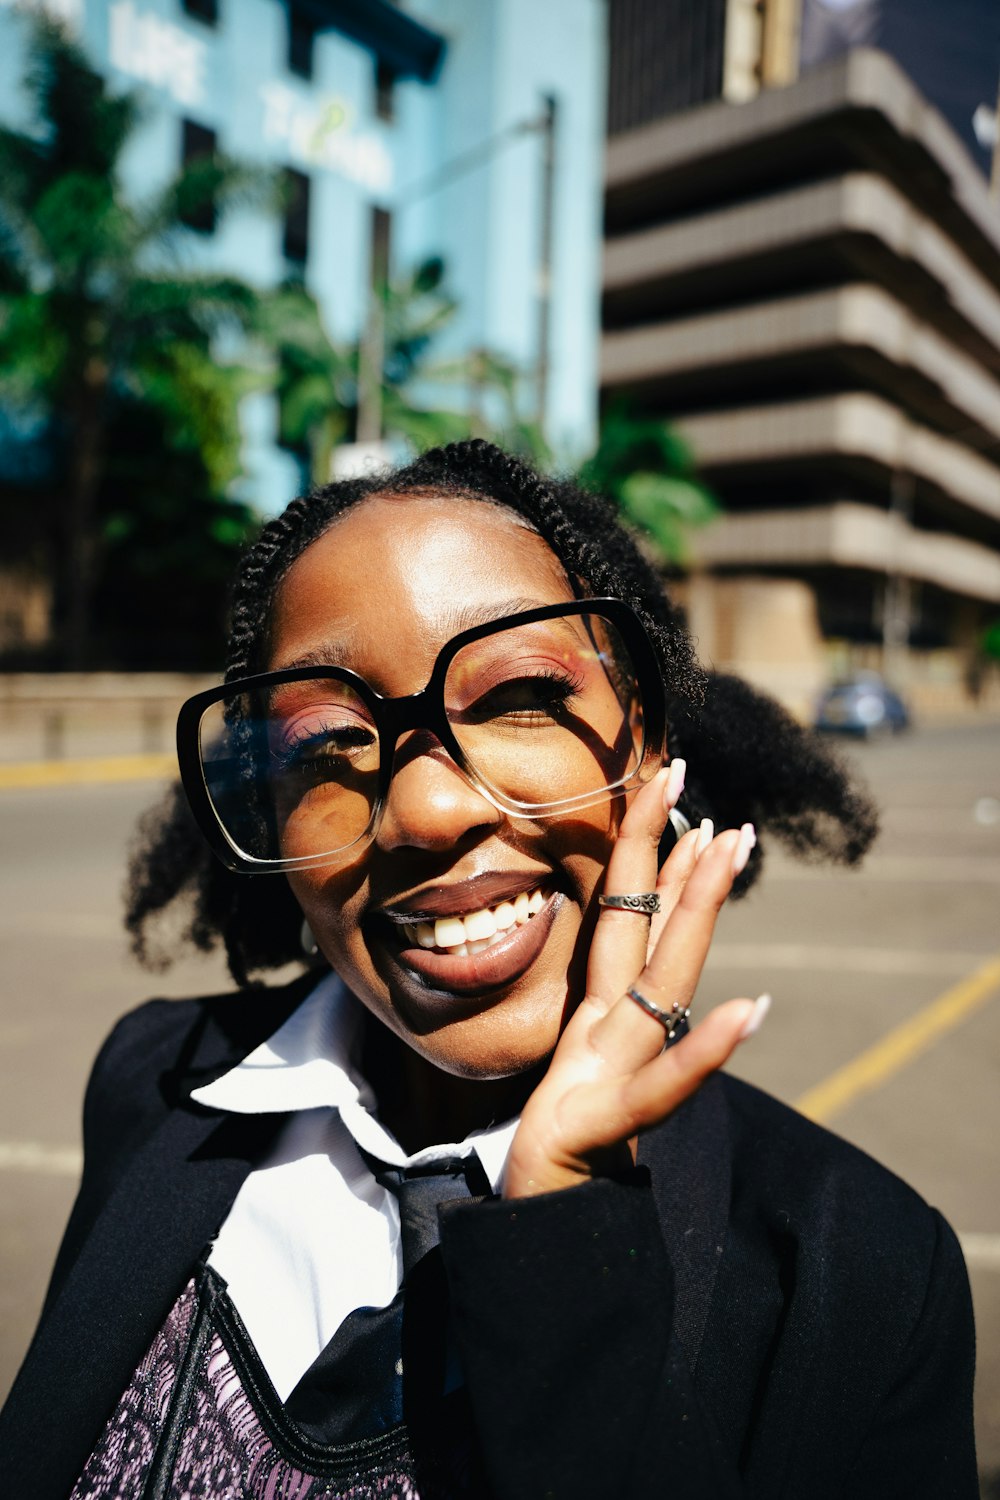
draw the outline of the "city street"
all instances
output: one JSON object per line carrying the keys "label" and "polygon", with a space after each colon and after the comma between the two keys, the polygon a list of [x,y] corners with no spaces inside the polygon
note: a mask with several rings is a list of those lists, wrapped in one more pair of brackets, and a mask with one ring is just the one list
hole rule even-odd
{"label": "city street", "polygon": [[[773,1011],[761,1034],[740,1052],[733,1070],[789,1102],[797,1103],[894,1169],[944,1212],[963,1239],[972,1278],[979,1330],[978,1426],[985,1494],[1000,1495],[1000,1087],[1000,726],[929,728],[890,742],[851,748],[883,809],[883,836],[860,873],[803,867],[770,850],[759,890],[724,913],[698,1000],[699,1011],[732,995],[774,994]],[[151,994],[177,996],[228,987],[221,960],[188,958],[164,974],[144,974],[127,955],[119,914],[125,852],[136,816],[157,794],[152,782],[0,791],[2,1003],[0,1030],[4,1084],[0,1099],[0,1395],[9,1387],[33,1326],[79,1170],[79,1108],[88,1067],[104,1034],[119,1014]]]}

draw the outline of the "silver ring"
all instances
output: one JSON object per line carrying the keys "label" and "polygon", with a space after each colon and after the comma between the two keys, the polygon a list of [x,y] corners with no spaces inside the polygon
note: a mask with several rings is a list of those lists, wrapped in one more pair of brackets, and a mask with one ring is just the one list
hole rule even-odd
{"label": "silver ring", "polygon": [[673,1003],[669,1012],[662,1009],[651,1002],[634,987],[629,987],[625,993],[649,1015],[663,1026],[668,1040],[672,1040],[680,1025],[688,1020],[690,1015],[690,1008],[686,1008],[677,1002]]}
{"label": "silver ring", "polygon": [[632,912],[649,916],[661,912],[661,903],[658,893],[654,892],[621,895],[599,896],[598,902],[601,907]]}

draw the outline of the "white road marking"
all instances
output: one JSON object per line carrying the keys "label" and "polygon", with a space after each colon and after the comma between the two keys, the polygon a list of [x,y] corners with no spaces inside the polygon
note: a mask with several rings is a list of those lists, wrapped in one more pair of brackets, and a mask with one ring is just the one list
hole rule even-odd
{"label": "white road marking", "polygon": [[[18,1172],[77,1178],[82,1170],[82,1150],[71,1146],[55,1147],[36,1142],[0,1142],[0,1171]],[[968,1267],[975,1270],[1000,1271],[1000,1234],[965,1232],[958,1235]]]}
{"label": "white road marking", "polygon": [[24,1172],[55,1176],[78,1177],[82,1170],[83,1156],[81,1147],[51,1146],[36,1142],[0,1142],[0,1171]]}
{"label": "white road marking", "polygon": [[1000,1271],[1000,1234],[967,1232],[958,1234],[959,1240],[968,1266],[973,1269]]}
{"label": "white road marking", "polygon": [[807,944],[730,943],[720,942],[710,948],[706,970],[716,968],[733,969],[762,966],[772,969],[827,971],[855,970],[865,973],[888,975],[961,975],[975,968],[992,955],[987,953],[858,947],[827,946]]}
{"label": "white road marking", "polygon": [[[82,1170],[82,1151],[76,1146],[53,1147],[37,1142],[0,1142],[0,1171],[8,1171],[77,1178]],[[1000,1271],[1000,1233],[963,1232],[958,1237],[968,1266],[974,1270]]]}
{"label": "white road marking", "polygon": [[13,939],[20,936],[47,937],[70,940],[85,939],[118,940],[124,945],[127,937],[122,919],[113,915],[77,912],[18,912],[16,917],[0,918],[0,936]]}

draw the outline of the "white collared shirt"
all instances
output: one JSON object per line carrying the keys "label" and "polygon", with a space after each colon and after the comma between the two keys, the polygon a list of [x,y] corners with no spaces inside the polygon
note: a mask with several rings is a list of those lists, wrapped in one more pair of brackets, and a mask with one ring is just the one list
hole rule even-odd
{"label": "white collared shirt", "polygon": [[196,1102],[233,1113],[297,1112],[281,1134],[271,1155],[246,1178],[211,1248],[209,1259],[222,1278],[280,1398],[284,1401],[348,1314],[360,1306],[383,1307],[396,1295],[402,1274],[398,1203],[393,1194],[378,1184],[356,1147],[393,1166],[414,1166],[456,1155],[477,1154],[494,1189],[498,1189],[517,1119],[470,1134],[462,1143],[439,1143],[409,1156],[376,1116],[374,1095],[359,1070],[362,1008],[336,975],[329,974],[269,1039],[222,1077],[192,1092]]}

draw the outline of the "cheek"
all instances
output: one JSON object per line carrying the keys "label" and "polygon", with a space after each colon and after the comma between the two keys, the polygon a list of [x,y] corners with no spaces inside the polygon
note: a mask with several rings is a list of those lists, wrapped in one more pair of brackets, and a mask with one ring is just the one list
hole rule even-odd
{"label": "cheek", "polygon": [[568,872],[584,905],[588,903],[594,888],[606,868],[627,808],[635,793],[631,792],[568,816],[555,818],[548,824],[543,836],[549,857],[556,866]]}
{"label": "cheek", "polygon": [[356,966],[358,952],[363,946],[361,915],[364,909],[365,883],[360,871],[351,876],[350,872],[330,876],[330,872],[321,869],[289,873],[287,878],[293,893],[323,953],[337,970],[343,972]]}

